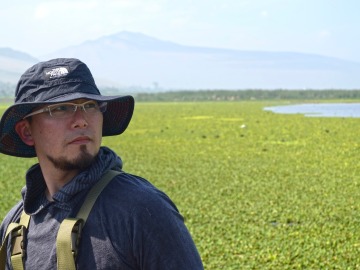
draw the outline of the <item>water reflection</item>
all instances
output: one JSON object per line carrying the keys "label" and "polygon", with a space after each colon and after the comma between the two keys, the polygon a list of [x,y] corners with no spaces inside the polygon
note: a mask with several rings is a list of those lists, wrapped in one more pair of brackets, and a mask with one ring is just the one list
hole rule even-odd
{"label": "water reflection", "polygon": [[282,114],[303,114],[308,117],[345,117],[360,118],[360,103],[324,103],[318,104],[305,104],[287,105],[281,106],[265,107],[264,110]]}

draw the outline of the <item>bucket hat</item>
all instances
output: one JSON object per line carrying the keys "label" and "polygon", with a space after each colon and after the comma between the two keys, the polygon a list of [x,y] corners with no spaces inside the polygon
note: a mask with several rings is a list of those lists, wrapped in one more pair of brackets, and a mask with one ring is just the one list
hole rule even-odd
{"label": "bucket hat", "polygon": [[107,102],[107,108],[103,115],[103,136],[108,136],[117,135],[123,133],[127,127],[131,119],[134,108],[134,98],[131,96],[102,96],[89,69],[86,64],[75,58],[58,58],[36,64],[30,68],[21,76],[16,88],[14,104],[7,109],[1,117],[0,126],[0,152],[8,155],[20,157],[35,157],[36,155],[34,147],[26,145],[17,134],[15,130],[16,123],[21,120],[32,111],[40,106],[72,101],[78,99],[89,99],[101,102]]}

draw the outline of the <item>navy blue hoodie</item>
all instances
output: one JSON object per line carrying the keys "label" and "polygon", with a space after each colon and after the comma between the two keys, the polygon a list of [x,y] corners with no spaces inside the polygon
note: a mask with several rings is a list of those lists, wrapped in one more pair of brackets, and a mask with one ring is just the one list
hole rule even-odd
{"label": "navy blue hoodie", "polygon": [[[159,190],[143,178],[125,173],[118,175],[107,185],[98,198],[83,229],[76,263],[77,269],[95,269],[150,270],[181,269],[192,270],[203,269],[201,259],[182,217],[174,204],[165,193]],[[56,237],[60,223],[67,217],[75,217],[84,200],[87,193],[96,182],[110,169],[121,170],[123,161],[109,148],[101,147],[99,153],[91,167],[87,170],[80,173],[53,196],[54,201],[50,202],[45,197],[45,192],[46,187],[39,164],[32,166],[26,174],[26,185],[22,191],[23,200],[13,207],[6,216],[0,228],[0,235],[2,240],[9,222],[18,222],[22,209],[31,216],[27,238],[25,264],[25,269],[56,269]],[[8,252],[8,270],[10,264]]]}

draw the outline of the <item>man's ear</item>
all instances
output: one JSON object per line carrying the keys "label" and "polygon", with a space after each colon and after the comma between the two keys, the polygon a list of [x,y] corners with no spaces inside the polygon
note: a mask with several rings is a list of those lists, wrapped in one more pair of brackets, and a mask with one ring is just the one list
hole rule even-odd
{"label": "man's ear", "polygon": [[30,125],[28,121],[29,120],[22,120],[18,122],[17,122],[15,126],[15,130],[24,143],[30,146],[33,146],[34,144],[34,143],[31,132]]}

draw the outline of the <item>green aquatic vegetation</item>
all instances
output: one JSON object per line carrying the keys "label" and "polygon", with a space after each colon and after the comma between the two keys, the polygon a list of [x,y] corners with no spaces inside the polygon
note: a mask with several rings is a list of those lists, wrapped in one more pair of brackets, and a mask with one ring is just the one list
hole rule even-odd
{"label": "green aquatic vegetation", "polygon": [[[125,171],[145,177],[165,192],[174,200],[183,216],[201,254],[206,269],[360,269],[360,190],[359,161],[360,139],[358,135],[359,119],[345,118],[308,118],[301,115],[284,115],[263,111],[263,107],[280,104],[274,101],[250,102],[172,103],[137,103],[134,116],[127,131],[123,135],[103,138],[103,144],[113,148],[123,159]],[[0,155],[0,163],[2,174],[0,181],[0,207],[2,217],[20,197],[20,189],[24,184],[24,172],[36,159],[21,159]]]}

